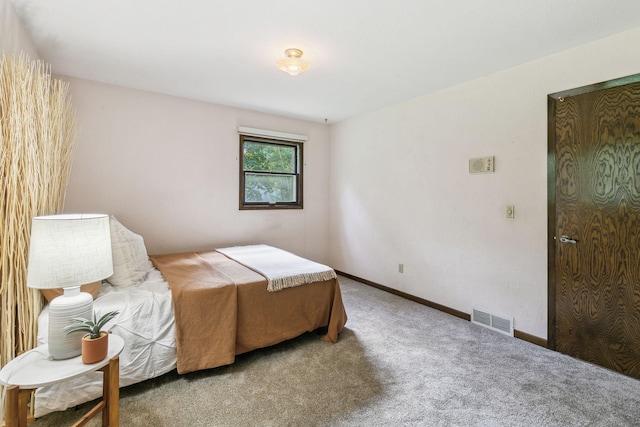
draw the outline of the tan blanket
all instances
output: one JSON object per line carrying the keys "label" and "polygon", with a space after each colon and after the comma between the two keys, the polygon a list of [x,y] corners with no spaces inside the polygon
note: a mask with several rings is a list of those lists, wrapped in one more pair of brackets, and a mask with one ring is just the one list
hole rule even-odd
{"label": "tan blanket", "polygon": [[268,293],[266,278],[215,251],[198,253],[194,252],[151,256],[152,263],[161,271],[171,288],[176,325],[177,367],[179,374],[233,363],[237,354],[272,345],[325,326],[328,332],[320,338],[335,343],[347,320],[337,279],[333,279]]}

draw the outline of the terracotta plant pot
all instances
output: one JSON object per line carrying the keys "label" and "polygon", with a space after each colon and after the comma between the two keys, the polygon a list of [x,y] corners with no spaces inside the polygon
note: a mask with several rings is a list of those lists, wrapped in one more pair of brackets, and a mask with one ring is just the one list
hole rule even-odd
{"label": "terracotta plant pot", "polygon": [[82,362],[85,364],[93,364],[105,359],[108,353],[108,332],[102,330],[100,337],[95,339],[90,339],[88,333],[82,337]]}

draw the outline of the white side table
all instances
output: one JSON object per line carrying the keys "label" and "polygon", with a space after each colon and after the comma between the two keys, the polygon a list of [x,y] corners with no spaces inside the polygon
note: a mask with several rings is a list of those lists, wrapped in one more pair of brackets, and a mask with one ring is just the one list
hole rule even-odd
{"label": "white side table", "polygon": [[82,426],[102,410],[102,426],[119,426],[119,355],[124,347],[124,341],[121,337],[111,334],[109,338],[108,355],[104,360],[94,364],[83,364],[80,356],[63,360],[50,360],[47,345],[37,347],[15,358],[4,366],[0,372],[0,383],[6,387],[6,427],[27,427],[27,402],[32,391],[39,387],[70,379],[94,371],[103,371],[103,399],[73,426]]}

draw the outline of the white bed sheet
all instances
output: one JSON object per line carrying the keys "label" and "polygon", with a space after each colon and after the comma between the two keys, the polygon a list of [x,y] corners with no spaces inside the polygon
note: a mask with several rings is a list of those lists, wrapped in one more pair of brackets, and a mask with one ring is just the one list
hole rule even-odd
{"label": "white bed sheet", "polygon": [[[125,345],[120,357],[120,387],[129,385],[156,377],[175,369],[176,363],[175,325],[170,291],[167,283],[157,269],[153,268],[148,271],[143,283],[138,286],[126,288],[116,288],[104,282],[94,302],[94,310],[103,313],[113,310],[120,310],[118,315],[103,328],[123,338]],[[35,418],[51,412],[63,410],[102,396],[102,373],[95,372],[90,374],[57,384],[40,388],[36,391]],[[46,306],[38,318],[38,345],[47,344],[48,326],[48,306]]]}

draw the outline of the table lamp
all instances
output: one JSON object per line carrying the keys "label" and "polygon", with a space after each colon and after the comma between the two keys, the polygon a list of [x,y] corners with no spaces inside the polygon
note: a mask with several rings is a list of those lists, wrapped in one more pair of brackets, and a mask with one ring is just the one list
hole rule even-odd
{"label": "table lamp", "polygon": [[40,289],[63,288],[63,294],[53,299],[49,305],[49,328],[48,345],[50,356],[54,359],[67,359],[81,354],[81,342],[82,332],[67,334],[63,330],[73,318],[93,319],[93,299],[91,294],[79,290],[81,285],[102,280],[110,276],[113,272],[109,217],[104,214],[62,214],[34,217],[32,223],[27,276],[27,287]]}

